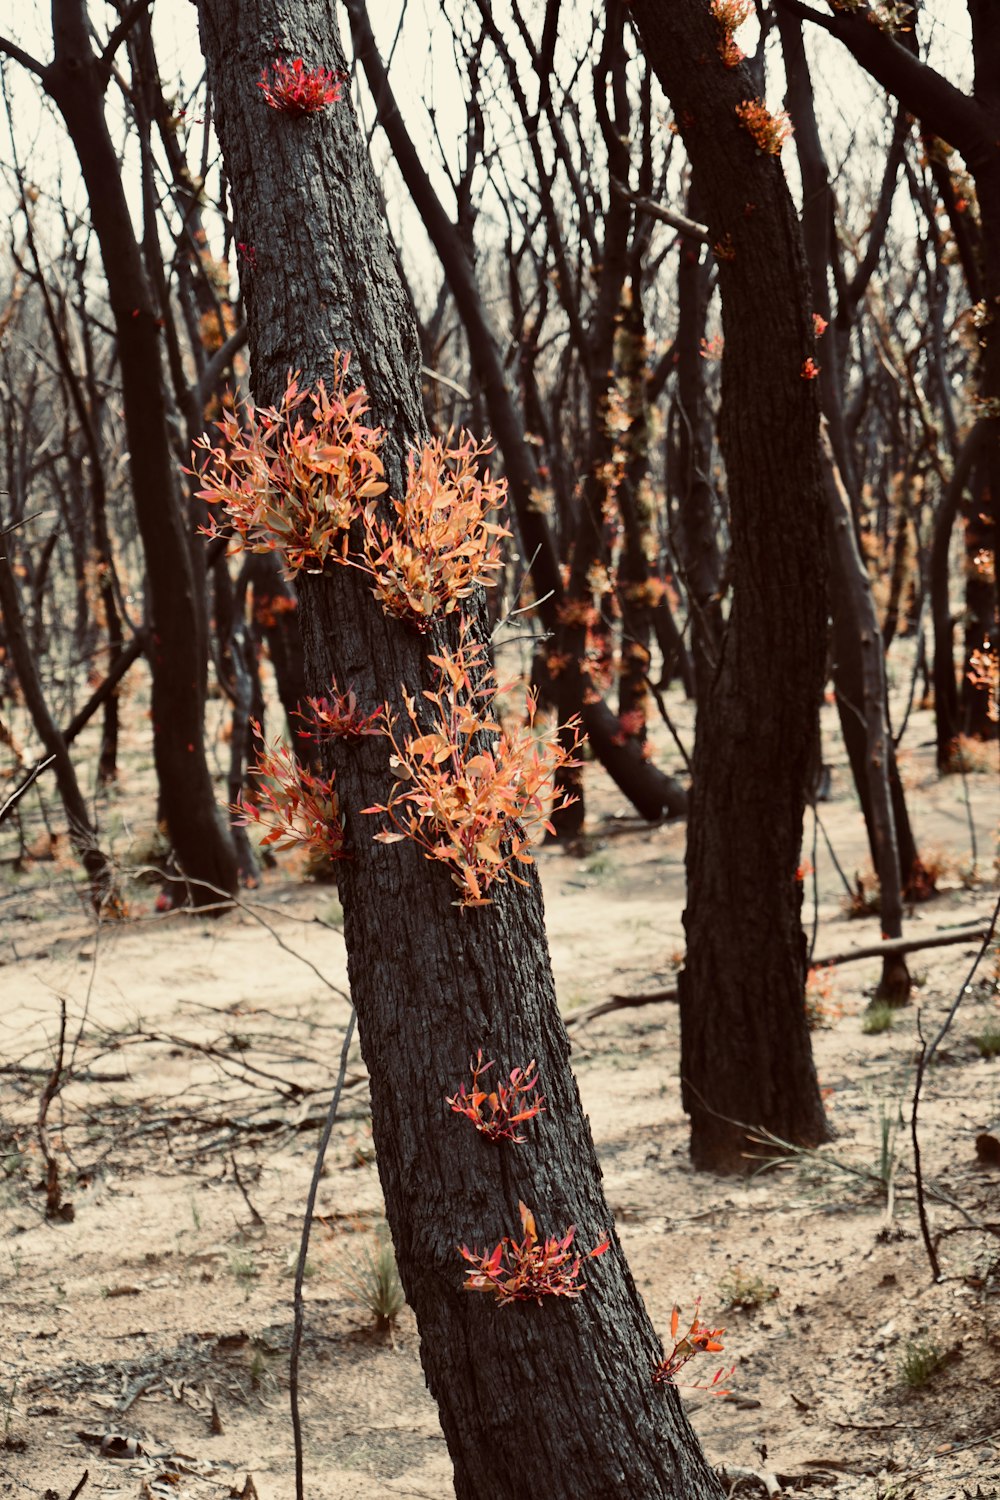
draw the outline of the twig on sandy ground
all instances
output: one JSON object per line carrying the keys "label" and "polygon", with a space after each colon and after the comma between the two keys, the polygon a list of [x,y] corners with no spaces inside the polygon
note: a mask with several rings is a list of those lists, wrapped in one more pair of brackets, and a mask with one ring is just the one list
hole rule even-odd
{"label": "twig on sandy ground", "polygon": [[39,1100],[36,1130],[39,1145],[46,1167],[46,1218],[69,1220],[74,1217],[72,1205],[63,1204],[58,1161],[50,1145],[47,1124],[48,1112],[53,1100],[63,1085],[67,1016],[65,999],[60,998],[60,1022],[54,1064]]}
{"label": "twig on sandy ground", "polygon": [[298,1396],[299,1363],[304,1322],[303,1287],[309,1242],[319,1183],[345,1080],[349,1052],[356,1020],[356,1010],[352,1007],[341,1051],[338,1076],[319,1143],[308,1193],[295,1275],[293,1302],[294,1312],[289,1368],[289,1391],[295,1455],[295,1474],[296,1500],[304,1500],[302,1435]]}
{"label": "twig on sandy ground", "polygon": [[968,974],[959,988],[945,1019],[931,1043],[927,1044],[920,1026],[920,1016],[918,1011],[917,1026],[921,1049],[917,1065],[911,1109],[910,1125],[914,1156],[914,1169],[918,1214],[923,1242],[931,1270],[933,1283],[940,1280],[940,1265],[936,1247],[931,1235],[925,1200],[925,1185],[922,1169],[918,1124],[919,1103],[925,1071],[952,1024],[964,997],[971,989],[972,980],[993,938],[1000,915],[1000,897],[998,897],[991,919],[982,937],[982,941]]}
{"label": "twig on sandy ground", "polygon": [[236,1159],[235,1152],[230,1151],[229,1158],[233,1173],[234,1180],[241,1194],[255,1224],[262,1227],[265,1221],[251,1200],[247,1189],[242,1180]]}
{"label": "twig on sandy ground", "polygon": [[[893,955],[982,940],[983,944],[973,969],[973,973],[991,940],[997,919],[996,911],[991,922],[988,918],[982,922],[919,937],[887,940],[874,944],[844,950],[812,959],[811,966],[817,969],[831,967],[858,960]],[[619,1010],[652,1004],[677,1002],[679,998],[677,988],[668,988],[634,995],[614,994],[608,999],[571,1015],[565,1022],[568,1031],[600,1016]],[[944,1029],[950,1025],[950,1019]]]}
{"label": "twig on sandy ground", "polygon": [[[259,915],[257,908],[261,903],[251,903],[233,895],[200,878],[197,884],[221,898],[209,908],[176,908],[173,912],[161,914],[161,918],[176,915],[199,916],[203,911],[220,912],[232,908],[242,911],[267,930],[281,949],[309,967],[329,990],[348,1002],[351,998],[345,991],[333,984],[311,960],[288,945],[271,924]],[[190,883],[184,874],[165,871],[161,867],[149,865],[133,868],[122,872],[132,877],[145,874],[154,874],[166,881],[183,884]]]}

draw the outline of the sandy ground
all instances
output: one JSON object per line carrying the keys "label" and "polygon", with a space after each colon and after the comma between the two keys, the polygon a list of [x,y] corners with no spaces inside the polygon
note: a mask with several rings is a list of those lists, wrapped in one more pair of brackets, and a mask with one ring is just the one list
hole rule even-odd
{"label": "sandy ground", "polygon": [[[66,1498],[87,1469],[84,1495],[290,1498],[294,1494],[287,1368],[294,1258],[318,1134],[349,1011],[336,895],[282,866],[240,910],[215,921],[152,915],[152,890],[138,891],[131,924],[95,933],[58,862],[11,866],[7,841],[0,910],[0,1496]],[[862,1030],[878,962],[844,964],[830,974],[827,1026],[813,1033],[817,1063],[836,1140],[821,1152],[740,1182],[699,1176],[690,1169],[678,1092],[678,1010],[665,1002],[573,1024],[574,1059],[620,1234],[657,1328],[666,1333],[674,1303],[726,1328],[726,1362],[737,1361],[729,1396],[684,1395],[711,1461],[778,1475],[788,1492],[875,1498],[1000,1496],[1000,1168],[977,1155],[976,1136],[1000,1131],[1000,1059],[983,1059],[976,1039],[1000,1022],[993,956],[980,969],[926,1083],[921,1136],[926,1170],[943,1199],[929,1203],[945,1279],[932,1285],[914,1208],[908,1122],[919,1014],[926,1032],[937,1027],[964,982],[976,944],[917,953],[915,1002],[878,1035]],[[451,1492],[449,1463],[433,1403],[423,1387],[413,1315],[405,1308],[391,1340],[378,1339],[346,1280],[371,1241],[382,1210],[361,1064],[355,1050],[319,1196],[309,1260],[302,1405],[308,1495],[434,1500]],[[562,1007],[571,1023],[607,996],[669,987],[682,941],[684,827],[648,828],[627,817],[615,790],[588,769],[589,834],[577,850],[540,852],[549,932]],[[977,922],[993,910],[997,782],[991,774],[968,777],[981,880],[969,881],[970,841],[962,779],[934,777],[929,715],[916,716],[904,768],[920,845],[946,858],[939,896],[910,914],[908,934]],[[61,1163],[72,1220],[46,1221],[36,1119],[66,1006],[65,1084],[49,1108],[49,1137]],[[847,918],[841,884],[821,837],[818,845],[819,955],[878,939],[877,917]],[[820,816],[848,875],[866,866],[863,827],[831,734],[834,794]],[[766,1493],[749,1481],[735,1493]]]}

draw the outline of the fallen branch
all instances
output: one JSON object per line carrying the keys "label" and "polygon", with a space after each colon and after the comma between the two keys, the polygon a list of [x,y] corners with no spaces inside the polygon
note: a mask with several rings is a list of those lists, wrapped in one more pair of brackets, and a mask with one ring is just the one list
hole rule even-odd
{"label": "fallen branch", "polygon": [[623,1009],[640,1007],[649,1004],[677,1002],[679,998],[678,992],[675,988],[655,991],[632,996],[626,995],[612,995],[610,999],[596,1004],[573,1014],[565,1021],[566,1029],[571,1030],[599,1016]]}
{"label": "fallen branch", "polygon": [[[831,967],[857,960],[895,955],[950,945],[988,940],[992,924],[987,920],[980,923],[924,936],[887,940],[863,947],[858,947],[815,958],[811,965],[815,968]],[[632,995],[613,994],[609,999],[572,1015],[564,1022],[568,1031],[597,1017],[623,1009],[668,1002],[675,1003],[679,1000],[677,988],[670,988]]]}
{"label": "fallen branch", "polygon": [[856,960],[900,954],[961,943],[981,941],[986,937],[990,929],[990,920],[986,919],[977,924],[938,932],[929,936],[892,939],[863,947],[857,947],[827,956],[818,957],[813,960],[813,968],[829,967]]}

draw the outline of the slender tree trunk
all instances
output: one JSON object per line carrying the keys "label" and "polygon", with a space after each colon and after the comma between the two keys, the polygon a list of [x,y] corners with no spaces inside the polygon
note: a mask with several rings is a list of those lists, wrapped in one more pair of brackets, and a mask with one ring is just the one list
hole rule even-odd
{"label": "slender tree trunk", "polygon": [[178,863],[189,881],[188,894],[197,904],[217,902],[217,895],[197,885],[199,878],[227,891],[236,889],[236,859],[232,843],[217,813],[203,741],[203,655],[193,572],[180,504],[178,480],[168,434],[156,312],[128,208],[118,160],[103,110],[107,76],[92,48],[85,0],[52,0],[55,60],[43,70],[44,87],[61,112],[79,159],[108,286],[118,342],[132,486],[148,570],[151,645],[153,741],[161,804]]}
{"label": "slender tree trunk", "polygon": [[67,820],[70,842],[88,877],[92,903],[96,912],[116,912],[121,909],[113,867],[101,849],[64,738],[50,712],[35,659],[25,631],[17,584],[9,556],[0,555],[0,616],[5,644],[9,650],[35,731],[48,754],[54,756],[54,772]]}
{"label": "slender tree trunk", "polygon": [[[880,884],[882,937],[889,939],[902,938],[902,883],[889,774],[891,740],[886,711],[886,684],[884,652],[870,581],[856,541],[851,503],[838,472],[830,440],[823,434],[824,481],[828,510],[831,570],[844,609],[849,611],[861,656],[862,696],[854,711],[862,714],[865,738],[870,832],[874,844],[876,868]],[[877,996],[894,1004],[904,1003],[910,994],[910,979],[905,960],[899,955],[886,955]]]}
{"label": "slender tree trunk", "polygon": [[[492,1245],[517,1226],[518,1199],[527,1203],[546,1232],[576,1224],[582,1247],[594,1246],[611,1224],[593,1146],[568,1061],[568,1041],[555,1004],[538,883],[501,889],[493,905],[467,912],[455,909],[449,876],[408,844],[380,845],[361,809],[384,798],[393,781],[381,738],[331,750],[352,857],[340,881],[352,992],[369,1072],[378,1164],[403,1285],[418,1320],[424,1369],[441,1414],[460,1500],[481,1496],[484,1482],[525,1483],[554,1500],[606,1500],[611,1494],[693,1500],[721,1495],[672,1392],[650,1382],[658,1344],[617,1243],[591,1270],[581,1299],[505,1307],[464,1291],[459,1244]],[[416,332],[387,245],[377,186],[347,99],[319,118],[294,119],[266,108],[255,81],[276,55],[342,67],[334,0],[199,0],[203,44],[232,194],[236,234],[255,246],[255,265],[244,266],[251,363],[257,400],[275,400],[292,359],[307,383],[330,376],[336,349],[352,351],[352,371],[369,389],[373,418],[387,427],[386,474],[398,494],[405,443],[423,432]],[[350,570],[333,568],[325,575],[301,576],[299,594],[309,688],[323,692],[333,671],[368,712],[384,701],[403,716],[402,687],[415,694],[432,680],[426,652],[455,634],[439,625],[427,641],[379,612],[366,583]],[[495,1148],[444,1106],[480,1045],[502,1072],[536,1057],[548,1103],[524,1147]]]}
{"label": "slender tree trunk", "polygon": [[670,99],[690,157],[718,258],[724,333],[720,437],[730,501],[732,604],[718,664],[704,697],[699,697],[687,858],[687,960],[680,979],[682,1088],[692,1123],[691,1151],[697,1167],[746,1171],[747,1126],[765,1128],[793,1143],[815,1144],[827,1136],[804,1010],[806,947],[800,919],[802,885],[797,876],[808,779],[816,742],[826,648],[824,505],[819,450],[819,403],[814,381],[802,376],[814,347],[805,264],[795,213],[778,159],[760,151],[735,112],[754,92],[747,68],[726,69],[719,55],[719,28],[704,0],[634,0],[631,9],[649,60]]}

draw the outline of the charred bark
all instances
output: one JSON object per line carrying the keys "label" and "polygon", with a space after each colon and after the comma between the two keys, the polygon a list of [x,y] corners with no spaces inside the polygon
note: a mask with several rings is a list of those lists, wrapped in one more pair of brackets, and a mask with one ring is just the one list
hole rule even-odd
{"label": "charred bark", "polygon": [[[480,1496],[484,1475],[530,1474],[532,1486],[557,1500],[605,1500],[609,1494],[694,1500],[721,1495],[675,1398],[649,1380],[658,1344],[617,1243],[594,1267],[580,1301],[496,1308],[489,1299],[464,1292],[458,1244],[492,1245],[516,1224],[519,1198],[534,1210],[544,1231],[577,1224],[581,1246],[592,1247],[611,1224],[594,1149],[569,1065],[567,1037],[556,1007],[537,884],[501,889],[493,906],[456,911],[450,879],[408,844],[373,844],[373,822],[359,810],[384,797],[393,780],[382,739],[332,749],[352,861],[344,865],[341,886],[352,993],[369,1073],[378,1164],[403,1285],[417,1316],[425,1374],[439,1406],[460,1500]],[[336,349],[351,350],[355,375],[368,387],[374,419],[387,426],[387,477],[398,492],[405,445],[423,432],[416,335],[387,244],[376,185],[348,100],[321,118],[296,120],[266,109],[255,81],[277,54],[343,65],[333,0],[199,0],[203,42],[232,192],[236,233],[255,242],[255,265],[244,267],[253,384],[259,402],[276,399],[292,360],[308,383],[330,374]],[[403,684],[414,693],[431,680],[426,651],[454,634],[440,625],[426,641],[380,613],[366,583],[350,569],[300,578],[300,607],[309,688],[322,693],[333,672],[369,712],[384,701],[401,714]],[[522,1148],[496,1149],[446,1109],[442,1098],[466,1072],[469,1052],[482,1044],[501,1069],[537,1057],[548,1108]]]}
{"label": "charred bark", "polygon": [[718,55],[719,26],[701,0],[675,0],[668,8],[649,0],[634,0],[631,10],[648,58],[668,94],[692,163],[719,265],[724,335],[720,437],[730,504],[732,604],[717,667],[699,704],[687,852],[687,960],[680,978],[682,1095],[692,1123],[691,1152],[697,1167],[745,1172],[748,1126],[763,1126],[790,1142],[813,1145],[827,1136],[803,1004],[806,961],[798,870],[808,777],[815,748],[826,648],[825,536],[817,393],[805,363],[814,353],[808,284],[798,223],[778,159],[759,149],[735,111],[756,92],[747,68],[727,69]]}

